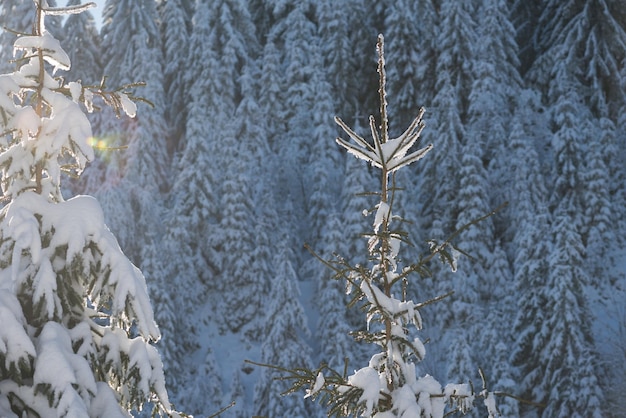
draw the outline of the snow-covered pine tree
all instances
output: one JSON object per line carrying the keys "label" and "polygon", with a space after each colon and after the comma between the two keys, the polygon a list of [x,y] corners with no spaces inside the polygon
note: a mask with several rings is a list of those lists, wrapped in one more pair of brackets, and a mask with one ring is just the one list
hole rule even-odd
{"label": "snow-covered pine tree", "polygon": [[[606,206],[606,188],[587,187],[586,180],[597,182],[602,169],[610,171],[609,194],[613,200],[622,200],[623,193],[616,190],[624,183],[619,178],[620,168],[615,164],[622,159],[613,157],[614,149],[604,140],[611,137],[611,124],[607,119],[615,121],[620,117],[622,106],[626,99],[626,92],[620,67],[626,53],[626,31],[616,3],[604,0],[566,1],[550,1],[542,2],[533,42],[538,47],[538,55],[529,72],[528,79],[548,94],[543,98],[555,111],[553,123],[560,138],[573,138],[569,147],[577,147],[582,155],[589,155],[593,152],[603,152],[605,169],[598,155],[589,161],[583,160],[571,173],[580,173],[579,190],[585,189],[577,201],[578,210],[584,217],[581,233],[586,244],[592,233],[593,247],[602,247],[598,239],[598,227],[602,228],[600,218],[606,218],[609,214]],[[564,167],[564,161],[557,161],[556,167]],[[559,148],[559,159],[567,156]],[[614,202],[613,207],[619,207],[619,203]],[[557,144],[562,148],[564,141]],[[604,237],[611,240],[610,234]],[[571,164],[578,163],[572,159]]]}
{"label": "snow-covered pine tree", "polygon": [[266,194],[270,194],[271,185],[275,180],[271,175],[274,170],[274,159],[269,146],[267,126],[268,115],[262,111],[262,107],[260,103],[260,87],[262,75],[261,61],[255,53],[241,69],[237,82],[240,87],[240,100],[237,104],[234,121],[234,136],[241,142],[245,142],[247,152],[243,155],[248,173],[253,178],[258,178],[262,176],[270,176],[267,182],[254,182],[253,193],[253,198],[262,200]]}
{"label": "snow-covered pine tree", "polygon": [[291,391],[307,388],[306,397],[319,398],[329,407],[329,416],[357,416],[384,418],[413,416],[442,418],[448,406],[452,411],[465,412],[472,408],[476,397],[483,397],[490,416],[496,415],[494,394],[485,389],[477,394],[469,384],[449,384],[444,388],[430,375],[417,377],[416,363],[425,357],[425,348],[419,337],[413,338],[409,327],[422,328],[420,309],[434,300],[418,304],[404,297],[404,284],[412,273],[427,274],[426,262],[438,255],[448,259],[453,266],[456,262],[449,252],[449,241],[434,243],[429,254],[417,263],[403,266],[399,255],[400,248],[406,237],[404,233],[392,226],[399,218],[393,214],[394,201],[389,179],[393,173],[422,158],[431,149],[431,145],[412,151],[424,126],[421,120],[422,110],[405,132],[396,138],[389,138],[385,81],[386,81],[382,34],[377,43],[380,104],[380,126],[370,117],[372,142],[367,141],[338,118],[337,123],[355,143],[338,138],[337,142],[350,153],[380,169],[380,201],[375,205],[373,227],[368,243],[368,262],[352,266],[341,258],[323,262],[336,273],[335,279],[347,281],[350,291],[363,301],[368,323],[367,331],[356,334],[357,338],[378,347],[378,352],[371,357],[369,365],[358,370],[349,376],[324,364],[317,369],[281,367],[277,369],[290,373],[282,378],[294,380]]}
{"label": "snow-covered pine tree", "polygon": [[[200,164],[194,160],[221,155],[220,148],[222,137],[228,129],[230,135],[233,129],[232,116],[236,110],[242,95],[239,79],[257,44],[255,32],[245,5],[233,0],[221,0],[214,2],[197,2],[193,18],[193,25],[186,60],[184,84],[188,89],[186,133],[182,147],[180,170],[196,172],[198,166],[208,167],[200,173],[180,173],[178,177],[209,177],[213,179],[205,179],[207,189],[218,184],[223,173],[219,170],[209,170],[215,163]],[[182,180],[172,190],[173,201],[195,199],[192,189],[201,183],[186,186]],[[188,152],[184,149],[189,146],[197,148]],[[216,211],[211,211],[210,216],[217,216]],[[208,209],[204,204],[203,213]],[[194,206],[189,204],[188,209]]]}
{"label": "snow-covered pine tree", "polygon": [[[217,302],[211,297],[221,284],[215,278],[222,267],[213,242],[219,205],[217,172],[213,158],[219,140],[213,140],[209,123],[222,124],[224,119],[221,110],[229,112],[234,111],[232,104],[225,93],[222,110],[218,105],[221,96],[217,94],[206,94],[217,90],[218,77],[214,76],[219,70],[220,63],[213,50],[204,46],[205,40],[216,38],[211,33],[212,11],[209,2],[197,3],[193,20],[194,24],[187,57],[189,65],[185,74],[185,85],[193,85],[188,94],[185,136],[179,146],[181,148],[175,163],[176,177],[168,197],[168,215],[165,225],[165,247],[172,256],[167,266],[167,280],[171,291],[170,296],[177,307],[177,326],[171,330],[171,338],[164,341],[165,345],[172,345],[171,350],[178,353],[192,352],[198,349],[199,329],[194,311],[201,302],[204,308],[214,310]],[[189,361],[178,365],[176,375],[182,376],[199,373],[197,365]],[[174,389],[175,398],[182,406],[190,399],[185,392]]]}
{"label": "snow-covered pine tree", "polygon": [[[213,271],[206,261],[211,258],[204,246],[199,245],[189,232],[197,223],[197,218],[182,214],[177,208],[169,212],[165,235],[160,244],[151,241],[148,245],[156,247],[149,252],[153,252],[158,248],[170,257],[164,260],[162,254],[154,254],[159,260],[149,256],[144,259],[153,268],[155,280],[163,280],[153,288],[166,290],[154,292],[153,296],[157,319],[163,330],[163,359],[172,401],[186,409],[185,398],[186,387],[177,383],[191,375],[189,369],[198,370],[197,364],[188,365],[189,354],[198,349],[198,320],[191,314],[201,301],[206,302],[208,292],[205,284],[212,278]],[[185,259],[178,254],[186,254]],[[161,264],[162,270],[157,270]]]}
{"label": "snow-covered pine tree", "polygon": [[[327,116],[314,114],[322,107],[331,109],[335,106],[329,94],[323,91],[331,91],[325,74],[316,74],[315,69],[321,67],[323,60],[320,38],[315,21],[316,3],[310,0],[273,1],[268,2],[272,5],[275,21],[268,35],[269,48],[264,52],[271,53],[272,65],[279,64],[269,70],[278,69],[277,81],[281,99],[278,107],[270,109],[269,116],[284,125],[272,142],[281,163],[278,167],[280,171],[278,187],[282,194],[289,194],[297,212],[308,212],[310,222],[318,222],[309,215],[321,210],[319,203],[324,201],[324,189],[317,189],[315,195],[309,200],[306,192],[309,187],[315,187],[310,179],[314,175],[320,175],[319,167],[323,169],[326,162],[322,156],[313,163],[318,152],[312,148],[315,142],[308,139],[319,134],[316,129],[323,129],[328,125],[320,124],[317,118]],[[297,219],[286,219],[287,222],[294,221],[290,228],[297,231],[297,235],[313,241],[320,237],[315,236],[321,230]]]}
{"label": "snow-covered pine tree", "polygon": [[[621,81],[620,67],[626,53],[626,32],[618,3],[605,0],[548,0],[541,3],[538,22],[535,28],[533,43],[538,50],[538,55],[529,73],[529,79],[540,86],[543,91],[547,91],[547,86],[555,76],[550,70],[559,61],[566,61],[585,84],[584,94],[589,100],[589,108],[597,117],[601,108],[607,104],[610,117],[617,118],[622,104],[626,99],[625,91]],[[555,53],[555,49],[561,48],[565,44],[568,52],[565,60],[561,54]]]}
{"label": "snow-covered pine tree", "polygon": [[[467,137],[474,141],[480,141],[482,145],[482,159],[488,170],[487,180],[489,184],[488,204],[493,207],[501,206],[512,186],[510,165],[514,164],[507,139],[513,112],[522,82],[519,73],[518,47],[515,38],[515,29],[509,19],[509,6],[505,0],[482,0],[479,9],[479,26],[478,33],[481,40],[477,48],[474,71],[475,78],[469,98],[469,115]],[[509,207],[494,219],[496,233],[499,238],[508,223],[509,212],[514,210]]]}
{"label": "snow-covered pine tree", "polygon": [[[198,2],[194,11],[192,32],[187,49],[184,85],[189,87],[188,94],[185,136],[179,146],[180,150],[176,163],[176,176],[169,198],[169,215],[166,230],[166,241],[171,247],[173,256],[169,268],[169,281],[176,284],[178,290],[172,296],[180,307],[179,313],[179,326],[173,331],[176,335],[173,341],[182,341],[188,351],[196,345],[198,327],[194,322],[193,310],[201,300],[205,307],[215,308],[216,301],[209,295],[224,285],[216,279],[224,264],[215,251],[221,236],[217,234],[219,198],[219,178],[224,172],[216,169],[215,157],[220,154],[218,150],[224,136],[233,136],[233,125],[230,119],[236,108],[235,98],[238,94],[236,80],[242,65],[247,61],[246,43],[253,34],[245,23],[242,6],[231,1]],[[222,48],[226,48],[226,43],[237,51],[230,58]],[[189,364],[178,369],[184,370],[189,366],[193,371],[198,367],[194,364]],[[231,189],[236,190],[237,185],[230,185]],[[243,29],[235,25],[242,24]]]}
{"label": "snow-covered pine tree", "polygon": [[[492,219],[488,219],[478,225],[474,224],[469,225],[459,236],[457,243],[459,248],[471,255],[474,259],[472,263],[466,263],[459,267],[459,274],[452,275],[452,287],[448,282],[441,285],[455,289],[455,294],[451,297],[452,303],[444,308],[449,311],[447,315],[442,311],[440,319],[448,325],[456,325],[464,329],[468,328],[480,309],[489,298],[489,283],[492,278],[486,275],[489,264],[492,259],[491,243],[494,235]],[[458,194],[458,206],[459,212],[455,231],[460,229],[488,212],[486,172],[482,163],[482,146],[478,143],[477,138],[468,139],[464,147],[459,175],[460,179]],[[440,305],[448,305],[444,302]],[[446,288],[442,286],[441,291]]]}
{"label": "snow-covered pine tree", "polygon": [[218,314],[220,330],[237,332],[254,318],[262,308],[267,290],[263,288],[266,277],[255,277],[251,268],[254,245],[254,230],[251,222],[253,211],[252,198],[249,185],[251,181],[246,170],[245,160],[237,156],[237,149],[241,144],[232,134],[224,133],[222,145],[226,151],[223,160],[226,173],[220,191],[222,198],[220,203],[222,219],[213,232],[214,236],[212,241],[220,255],[220,269],[215,278],[218,282],[218,289],[223,290]]}
{"label": "snow-covered pine tree", "polygon": [[[269,294],[271,283],[271,278],[273,277],[271,260],[274,248],[268,234],[268,225],[276,225],[278,222],[264,224],[262,223],[257,223],[254,228],[255,237],[251,257],[252,257],[251,274],[254,279],[249,285],[248,293],[254,293],[251,298],[254,305],[258,306],[262,300],[266,300]],[[244,331],[247,338],[252,341],[261,341],[263,338],[263,328],[261,324],[263,320],[262,315],[255,314],[245,326]]]}
{"label": "snow-covered pine tree", "polygon": [[128,417],[131,410],[139,410],[149,401],[155,404],[155,413],[179,416],[170,408],[159,354],[151,343],[159,338],[143,275],[126,257],[105,224],[102,210],[94,197],[78,196],[65,201],[60,190],[61,171],[69,170],[79,174],[94,153],[87,140],[91,135],[91,127],[81,105],[91,108],[93,96],[104,95],[118,110],[134,115],[136,107],[123,90],[108,93],[86,89],[78,82],[66,82],[55,72],[70,69],[70,60],[57,41],[46,29],[44,19],[48,13],[79,12],[86,7],[50,8],[45,0],[35,1],[36,14],[32,34],[19,36],[14,45],[17,54],[18,70],[0,76],[0,108],[3,137],[0,153],[3,199],[9,203],[0,212],[0,414],[6,417],[47,417],[51,416]]}
{"label": "snow-covered pine tree", "polygon": [[[590,106],[595,115],[601,117],[606,109],[605,115],[616,120],[619,114],[621,106],[626,103],[626,90],[623,85],[623,77],[619,70],[623,67],[623,60],[626,55],[626,27],[619,3],[607,0],[586,0],[585,5],[579,18],[577,26],[583,29],[579,31],[581,43],[584,43],[583,68],[590,95]],[[577,27],[571,30],[576,31]]]}
{"label": "snow-covered pine tree", "polygon": [[[418,221],[427,234],[429,239],[443,240],[454,230],[457,211],[457,198],[459,187],[459,173],[461,165],[461,142],[465,134],[465,129],[456,110],[458,106],[450,74],[443,69],[437,76],[437,89],[433,104],[434,108],[436,125],[435,146],[431,156],[424,160],[419,198],[422,208],[422,216]],[[437,278],[434,287],[438,287],[438,292],[445,291],[450,288],[445,284],[452,282],[451,272],[444,265],[435,263],[431,267],[433,277]],[[442,314],[447,315],[448,309],[444,304],[437,304],[434,308],[438,317]]]}
{"label": "snow-covered pine tree", "polygon": [[[259,170],[267,151],[265,133],[256,102],[255,78],[260,74],[254,57],[258,52],[255,29],[246,5],[241,2],[231,0],[197,3],[189,58],[198,65],[189,68],[188,75],[193,101],[188,113],[198,127],[188,124],[187,145],[202,146],[205,156],[184,153],[191,158],[211,158],[205,171],[214,170],[208,174],[189,174],[211,178],[205,188],[214,183],[220,197],[212,202],[201,202],[204,211],[210,203],[215,205],[215,226],[208,241],[203,235],[196,238],[201,246],[209,246],[220,254],[219,259],[210,260],[218,263],[211,285],[220,291],[218,314],[220,332],[239,332],[255,318],[266,292],[267,277],[255,275],[252,268],[254,246],[253,199],[256,195],[254,179],[260,176]],[[197,171],[198,165],[183,161],[185,171]],[[181,184],[185,193],[194,193],[188,186]],[[247,151],[242,153],[243,143]]]}
{"label": "snow-covered pine tree", "polygon": [[583,237],[587,251],[587,255],[590,265],[589,272],[593,274],[591,282],[597,285],[604,281],[598,278],[604,276],[602,270],[605,266],[605,261],[610,249],[616,239],[615,229],[610,225],[615,225],[615,217],[611,203],[611,173],[605,162],[606,148],[612,148],[613,144],[614,124],[609,118],[604,117],[599,120],[597,128],[589,123],[584,128],[588,131],[587,138],[600,138],[598,145],[590,147],[587,157],[585,172],[582,179],[584,188],[583,197],[585,204],[585,217],[586,221],[583,230]]}
{"label": "snow-covered pine tree", "polygon": [[262,68],[259,86],[259,106],[262,112],[265,116],[265,125],[269,148],[273,151],[277,153],[282,142],[278,139],[283,132],[285,105],[283,101],[282,78],[282,71],[280,61],[280,53],[272,39],[268,39],[263,49],[262,60]]}
{"label": "snow-covered pine tree", "polygon": [[[489,211],[487,173],[483,163],[483,155],[484,145],[480,137],[467,137],[464,147],[459,175],[460,181],[458,195],[458,204],[459,212],[455,229],[459,230],[467,226],[459,236],[455,244],[472,257],[472,261],[460,264],[456,273],[436,276],[435,281],[440,294],[450,289],[454,289],[454,294],[437,305],[437,320],[442,323],[444,331],[441,337],[448,352],[445,359],[448,381],[470,381],[478,367],[491,367],[495,358],[484,355],[500,340],[501,336],[491,339],[487,338],[490,333],[497,332],[487,322],[487,316],[497,303],[493,289],[498,286],[496,272],[490,270],[495,257],[493,251],[494,231],[493,218],[489,218],[477,225],[471,222]],[[473,411],[470,416],[475,417],[484,416],[483,411]],[[479,322],[475,318],[485,318]]]}
{"label": "snow-covered pine tree", "polygon": [[[489,320],[490,328],[495,331],[487,337],[490,343],[488,352],[483,356],[489,358],[492,365],[492,368],[486,372],[493,387],[497,387],[500,392],[507,393],[516,393],[518,390],[517,370],[510,365],[510,345],[508,345],[507,336],[511,332],[507,322],[502,320],[504,312],[495,310],[490,311],[490,316]],[[520,404],[518,400],[507,396],[498,401],[497,407],[500,417],[515,418],[520,416],[519,408]],[[505,332],[501,331],[506,328]]]}
{"label": "snow-covered pine tree", "polygon": [[554,88],[554,95],[557,99],[553,109],[552,119],[555,127],[555,131],[552,137],[551,142],[554,154],[553,173],[554,184],[550,204],[553,212],[567,195],[574,206],[571,208],[573,220],[582,233],[585,206],[583,176],[586,170],[583,158],[583,147],[590,130],[586,129],[589,118],[588,110],[580,105],[580,97],[577,92],[576,83],[565,82],[567,75],[557,72],[560,81],[554,83],[560,86]]}
{"label": "snow-covered pine tree", "polygon": [[459,2],[455,0],[441,0],[439,13],[441,17],[435,41],[439,51],[435,69],[437,76],[435,90],[439,95],[440,76],[449,77],[452,86],[456,112],[463,123],[467,122],[469,109],[468,102],[470,93],[476,77],[476,49],[480,43],[478,38],[476,14],[477,8],[475,2]]}
{"label": "snow-covered pine tree", "polygon": [[[264,338],[261,348],[261,360],[267,364],[279,364],[285,368],[308,367],[310,362],[310,349],[303,340],[309,333],[303,308],[299,300],[300,293],[297,284],[297,277],[290,260],[295,258],[289,248],[281,248],[273,260],[276,275],[273,279],[271,292],[272,296],[265,317]],[[284,416],[293,417],[300,417],[311,416],[310,407],[305,400],[279,396],[288,387],[285,382],[279,383],[273,380],[281,375],[278,371],[264,367],[254,389],[254,406],[256,415],[270,417]]]}
{"label": "snow-covered pine tree", "polygon": [[[445,336],[450,339],[447,370],[448,369],[447,379],[454,381],[465,381],[469,379],[479,364],[477,356],[486,349],[479,346],[485,328],[474,319],[485,316],[484,310],[489,302],[491,284],[494,278],[488,271],[492,256],[491,243],[494,235],[492,218],[478,224],[472,224],[459,235],[457,246],[473,257],[472,263],[463,263],[458,269],[458,274],[451,275],[452,283],[437,278],[440,293],[444,293],[446,288],[456,291],[451,298],[440,303],[438,319],[444,323],[445,329],[455,329]],[[458,197],[459,214],[455,230],[459,229],[488,212],[486,174],[482,161],[482,148],[479,143],[479,138],[468,138],[463,150]]]}
{"label": "snow-covered pine tree", "polygon": [[[519,93],[514,118],[509,122],[510,130],[507,142],[511,154],[509,172],[511,187],[505,189],[505,194],[501,197],[509,203],[509,211],[507,219],[511,219],[505,231],[500,232],[510,260],[514,261],[519,254],[517,240],[524,236],[525,227],[531,226],[536,215],[534,209],[547,209],[546,202],[548,198],[547,186],[542,169],[542,161],[538,151],[543,135],[549,128],[549,119],[545,113],[539,93],[528,89],[521,89]],[[529,223],[521,226],[520,218]],[[533,194],[528,195],[531,190]]]}
{"label": "snow-covered pine tree", "polygon": [[184,68],[189,42],[191,14],[188,13],[184,5],[188,0],[169,0],[162,2],[159,10],[161,19],[160,31],[162,35],[165,63],[163,67],[164,75],[164,87],[168,105],[165,111],[165,117],[170,128],[170,136],[169,149],[176,149],[184,135],[187,111],[184,99],[188,97],[184,77],[185,73]]}
{"label": "snow-covered pine tree", "polygon": [[546,302],[543,321],[539,333],[539,343],[532,348],[541,353],[538,365],[542,371],[542,378],[539,383],[533,390],[538,395],[537,400],[545,404],[546,408],[542,412],[542,417],[599,417],[606,416],[604,394],[600,386],[600,369],[591,331],[591,318],[588,303],[582,290],[589,282],[583,267],[584,257],[584,247],[571,211],[574,206],[567,195],[557,209],[552,226],[555,245],[549,258],[550,268],[547,280],[542,289]]}
{"label": "snow-covered pine tree", "polygon": [[[199,238],[207,236],[210,225],[216,222],[217,183],[216,174],[211,168],[210,157],[215,154],[214,144],[205,137],[209,120],[215,120],[217,115],[210,119],[211,109],[218,109],[213,102],[207,100],[217,99],[218,94],[206,94],[216,88],[211,84],[214,80],[210,75],[216,64],[216,59],[211,48],[203,48],[203,42],[210,37],[208,24],[209,20],[209,10],[205,2],[195,9],[193,31],[191,36],[187,58],[189,64],[187,68],[185,84],[194,82],[194,88],[189,91],[187,102],[186,134],[180,146],[180,151],[175,162],[175,181],[169,194],[171,217],[171,222],[181,235],[189,237],[184,239],[194,248],[207,249],[207,241]],[[202,256],[209,260],[213,261],[205,251]],[[207,276],[200,279],[205,282],[209,280]],[[228,105],[228,111],[234,110]],[[198,170],[199,166],[207,169]]]}
{"label": "snow-covered pine tree", "polygon": [[461,142],[465,135],[465,128],[462,123],[457,110],[458,105],[450,73],[438,72],[437,90],[433,104],[436,113],[437,133],[437,142],[438,152],[434,152],[431,161],[426,160],[422,171],[424,175],[423,186],[421,196],[425,219],[420,220],[425,229],[429,231],[433,237],[431,224],[438,219],[444,233],[449,234],[454,228],[456,213],[456,198],[459,180],[457,174],[460,170],[461,150]]}
{"label": "snow-covered pine tree", "polygon": [[[333,202],[335,196],[339,195],[341,185],[334,180],[340,177],[344,165],[340,162],[343,156],[335,149],[326,146],[324,139],[333,135],[331,128],[332,124],[333,104],[331,97],[331,85],[324,79],[325,75],[323,71],[315,71],[309,83],[315,87],[315,95],[312,99],[312,106],[310,110],[312,122],[310,138],[313,139],[306,160],[303,182],[304,189],[310,191],[306,204],[308,212],[308,228],[307,239],[311,242],[319,242],[321,233],[330,213],[334,211]],[[310,59],[314,68],[323,68],[319,47],[313,47]]]}
{"label": "snow-covered pine tree", "polygon": [[[619,211],[613,208],[623,207],[624,194],[618,190],[624,184],[621,160],[616,149],[615,132],[615,122],[624,115],[622,109],[626,101],[626,86],[623,81],[623,61],[626,56],[626,30],[623,19],[618,18],[617,5],[605,0],[588,0],[578,24],[588,31],[588,36],[583,35],[581,40],[585,42],[584,72],[590,96],[590,107],[595,116],[596,134],[589,137],[598,142],[591,147],[589,166],[585,176],[588,230],[585,234],[589,260],[604,260],[607,253],[607,247],[624,234],[615,234],[615,228],[607,226],[618,222]],[[597,268],[593,277],[606,275]],[[610,279],[609,286],[613,284]]]}
{"label": "snow-covered pine tree", "polygon": [[[518,384],[522,396],[526,399],[538,399],[533,391],[539,384],[543,370],[538,361],[540,354],[534,347],[543,343],[538,334],[545,316],[543,310],[546,305],[545,297],[540,291],[549,272],[548,255],[552,246],[552,240],[549,233],[549,214],[547,206],[548,193],[539,163],[539,157],[529,134],[524,129],[523,123],[527,119],[518,117],[513,121],[510,139],[512,149],[518,157],[514,160],[519,162],[514,168],[514,187],[510,204],[515,210],[512,222],[516,226],[511,241],[512,252],[515,256],[513,262],[513,273],[517,299],[517,314],[513,324],[515,342],[511,355],[511,361],[520,371],[521,378]],[[536,413],[536,407],[531,410]]]}
{"label": "snow-covered pine tree", "polygon": [[549,2],[543,15],[551,25],[543,28],[549,49],[540,57],[538,69],[549,67],[549,74],[543,74],[548,87],[548,100],[554,132],[551,138],[554,159],[553,170],[554,188],[550,202],[553,215],[551,225],[554,247],[549,258],[549,271],[534,298],[539,324],[535,319],[535,335],[525,333],[524,346],[527,353],[529,346],[534,353],[523,361],[523,368],[533,371],[526,375],[527,387],[531,390],[535,400],[547,404],[541,416],[602,416],[603,394],[600,389],[597,358],[591,333],[591,312],[583,290],[590,284],[585,265],[586,253],[582,238],[590,220],[585,218],[585,206],[595,202],[596,190],[586,193],[584,180],[589,167],[586,156],[589,146],[596,146],[590,128],[593,115],[590,109],[582,104],[587,98],[585,85],[581,81],[582,73],[576,46],[581,44],[580,32],[584,25],[578,6],[563,10],[564,15],[557,18],[547,14],[548,6],[562,8],[559,2]]}
{"label": "snow-covered pine tree", "polygon": [[[223,153],[222,162],[224,180],[221,185],[220,223],[214,234],[222,265],[217,280],[223,287],[223,308],[218,316],[223,319],[221,328],[244,333],[258,341],[262,328],[262,308],[269,293],[269,282],[272,275],[269,265],[271,261],[269,241],[266,235],[267,221],[271,225],[276,225],[276,219],[269,220],[276,204],[274,192],[270,185],[273,179],[273,156],[269,150],[265,130],[265,124],[257,103],[256,82],[259,72],[255,60],[251,60],[242,70],[239,79],[241,98],[236,110],[232,133],[225,129],[220,147]],[[255,180],[265,176],[268,182]],[[255,213],[262,207],[263,214]],[[261,205],[254,204],[262,201]]]}
{"label": "snow-covered pine tree", "polygon": [[457,210],[458,173],[460,169],[461,149],[467,135],[468,99],[476,76],[474,65],[477,34],[473,2],[460,2],[453,0],[443,0],[440,5],[440,19],[435,42],[438,47],[438,54],[435,70],[436,75],[434,96],[432,105],[437,132],[435,136],[433,156],[424,162],[421,198],[425,217],[421,220],[425,230],[430,230],[430,225],[437,217],[445,234],[449,234],[455,229]]}
{"label": "snow-covered pine tree", "polygon": [[474,19],[474,4],[470,2],[460,2],[453,0],[443,0],[440,5],[440,19],[434,43],[439,46],[435,69],[436,77],[432,109],[436,119],[435,124],[437,131],[435,136],[433,157],[424,161],[421,199],[425,217],[420,220],[426,231],[430,230],[431,223],[436,219],[440,222],[445,234],[451,234],[456,223],[457,195],[461,155],[460,148],[465,140],[467,129],[466,125],[468,113],[468,99],[475,77],[473,63],[475,49],[477,44],[476,23]]}
{"label": "snow-covered pine tree", "polygon": [[541,0],[530,0],[523,2],[515,2],[510,4],[510,17],[512,22],[515,27],[517,33],[516,38],[519,46],[520,74],[524,75],[535,58],[536,54],[536,43],[534,43],[533,35],[535,30],[540,8],[545,2]]}

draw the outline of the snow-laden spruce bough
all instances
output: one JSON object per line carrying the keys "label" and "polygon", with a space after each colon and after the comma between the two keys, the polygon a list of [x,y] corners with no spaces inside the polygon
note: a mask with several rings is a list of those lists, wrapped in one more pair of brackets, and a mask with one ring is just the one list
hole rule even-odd
{"label": "snow-laden spruce bough", "polygon": [[45,0],[35,0],[36,20],[32,34],[19,36],[14,45],[17,71],[0,76],[0,165],[4,206],[0,214],[0,417],[17,418],[68,416],[77,417],[130,417],[130,410],[141,410],[146,402],[151,402],[156,415],[181,416],[172,410],[165,387],[161,358],[151,343],[160,338],[142,273],[130,262],[105,224],[100,204],[90,196],[77,196],[66,201],[61,195],[60,182],[62,170],[79,174],[94,154],[89,142],[92,128],[81,106],[92,111],[94,95],[116,110],[134,116],[136,107],[124,88],[108,92],[102,86],[86,87],[77,82],[66,82],[56,71],[70,69],[69,59],[57,40],[45,29],[44,20],[47,14],[78,13],[86,7],[50,8]]}
{"label": "snow-laden spruce bough", "polygon": [[420,304],[405,299],[403,289],[410,274],[428,275],[427,263],[437,256],[455,271],[459,252],[452,247],[449,240],[442,243],[430,241],[430,253],[418,262],[402,267],[398,257],[402,242],[408,242],[407,234],[393,226],[400,218],[392,213],[395,189],[390,183],[396,171],[424,157],[433,145],[412,151],[423,129],[422,110],[404,133],[397,138],[389,138],[385,82],[386,84],[383,38],[380,34],[377,45],[380,105],[380,127],[370,116],[371,142],[367,141],[337,117],[336,121],[353,142],[338,138],[337,143],[358,158],[364,160],[380,170],[380,200],[375,207],[373,229],[368,241],[369,261],[364,265],[351,265],[339,256],[333,260],[320,260],[335,272],[335,279],[346,280],[349,292],[354,294],[353,302],[363,300],[366,308],[367,332],[356,334],[356,338],[380,347],[379,352],[372,357],[368,365],[349,375],[336,371],[323,364],[317,369],[278,369],[287,373],[283,378],[294,381],[289,393],[305,389],[306,397],[317,398],[328,407],[329,416],[357,416],[383,418],[402,417],[422,417],[441,418],[454,411],[464,413],[473,408],[476,398],[482,398],[489,417],[498,416],[494,393],[487,390],[484,375],[482,391],[477,392],[471,383],[449,384],[443,386],[432,376],[416,376],[416,362],[422,361],[427,351],[419,337],[411,337],[410,328],[422,329],[421,308],[447,295]]}

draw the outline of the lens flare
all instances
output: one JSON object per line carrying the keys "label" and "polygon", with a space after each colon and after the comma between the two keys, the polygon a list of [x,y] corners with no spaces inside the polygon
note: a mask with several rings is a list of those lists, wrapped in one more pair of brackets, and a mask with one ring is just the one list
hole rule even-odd
{"label": "lens flare", "polygon": [[88,141],[89,145],[95,149],[99,149],[99,150],[108,148],[107,143],[107,141],[103,138],[93,137],[88,138]]}
{"label": "lens flare", "polygon": [[128,148],[124,145],[122,146],[114,145],[117,141],[117,136],[111,136],[99,137],[93,136],[87,139],[90,146],[92,146],[95,150],[102,151],[115,151],[122,150]]}

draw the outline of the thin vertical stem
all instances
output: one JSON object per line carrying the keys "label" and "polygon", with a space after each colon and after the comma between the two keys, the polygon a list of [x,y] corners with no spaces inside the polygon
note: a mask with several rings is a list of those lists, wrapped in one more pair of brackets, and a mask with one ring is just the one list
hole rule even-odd
{"label": "thin vertical stem", "polygon": [[[38,85],[35,98],[36,102],[35,110],[37,115],[42,119],[44,110],[43,107],[42,91],[44,86],[45,72],[45,64],[43,51],[40,47],[37,52],[37,56],[39,63]],[[42,36],[45,29],[44,19],[45,15],[42,3],[45,0],[38,0],[36,3],[36,21],[33,30],[35,36]],[[42,194],[43,166],[41,162],[36,162],[34,167],[35,171],[35,193]],[[36,134],[39,135],[40,131]]]}
{"label": "thin vertical stem", "polygon": [[387,142],[388,138],[388,127],[387,110],[386,87],[386,78],[384,54],[384,38],[382,34],[379,33],[377,43],[378,61],[379,85],[380,106],[381,126],[381,143]]}
{"label": "thin vertical stem", "polygon": [[36,3],[36,14],[35,21],[33,29],[33,34],[36,36],[41,36],[44,30],[43,21],[43,14],[44,16],[43,9],[42,0],[37,0]]}
{"label": "thin vertical stem", "polygon": [[[387,142],[388,138],[388,122],[386,92],[386,78],[384,54],[384,39],[382,34],[379,34],[377,44],[378,60],[379,86],[380,114],[381,119],[380,130],[380,135],[373,139],[380,141],[378,148],[382,150],[381,145]],[[390,250],[389,235],[389,226],[391,207],[390,207],[387,214],[384,218],[381,227],[380,264],[382,277],[383,291],[386,296],[391,297],[391,283],[388,278],[389,264],[387,258],[387,254]],[[386,166],[384,156],[381,155],[381,203],[388,203],[389,199],[388,195],[389,189],[389,173]],[[384,321],[385,331],[385,347],[388,356],[392,342],[392,326],[391,319],[385,317]],[[389,358],[386,372],[388,390],[392,391],[395,383],[393,378],[392,365]]]}
{"label": "thin vertical stem", "polygon": [[[381,144],[387,143],[388,137],[388,121],[387,110],[386,87],[386,76],[384,54],[384,38],[382,34],[379,34],[377,42],[378,64],[377,70],[379,74],[379,89],[380,115],[381,119],[379,140]],[[386,203],[388,199],[388,173],[385,166],[385,158],[380,158],[383,165],[381,172],[381,181],[382,185],[381,200]]]}

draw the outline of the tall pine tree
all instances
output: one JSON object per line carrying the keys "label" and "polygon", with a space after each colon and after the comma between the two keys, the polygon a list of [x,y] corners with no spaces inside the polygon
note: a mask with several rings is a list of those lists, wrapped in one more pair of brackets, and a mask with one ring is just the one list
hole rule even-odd
{"label": "tall pine tree", "polygon": [[[297,287],[297,277],[290,260],[294,259],[288,249],[283,249],[278,252],[273,261],[276,272],[272,285],[272,298],[265,317],[264,340],[261,347],[261,359],[264,363],[287,368],[303,367],[311,363],[310,349],[305,343],[303,339],[309,332],[307,327],[305,314],[299,299],[300,293]],[[256,415],[263,416],[310,416],[308,401],[298,397],[284,397],[279,394],[288,388],[285,382],[273,380],[281,373],[269,368],[264,368],[254,390],[254,402]]]}
{"label": "tall pine tree", "polygon": [[77,196],[66,201],[61,194],[61,171],[65,169],[80,175],[88,159],[93,159],[93,150],[88,143],[92,127],[80,106],[90,108],[92,95],[107,95],[132,114],[134,106],[129,100],[126,91],[107,92],[85,89],[80,82],[68,82],[54,75],[57,71],[70,69],[71,61],[56,39],[45,28],[45,14],[81,10],[76,7],[52,10],[44,0],[35,2],[36,14],[31,35],[21,35],[14,44],[18,57],[18,71],[0,76],[3,95],[14,99],[1,101],[2,130],[11,134],[0,150],[0,163],[4,198],[9,201],[0,214],[0,313],[3,322],[0,332],[2,366],[0,370],[0,415],[10,417],[72,416],[105,417],[127,417],[132,409],[140,411],[149,400],[156,404],[155,414],[179,415],[171,410],[165,386],[161,358],[152,343],[160,338],[142,273],[128,260],[105,224],[102,208],[93,197]]}

